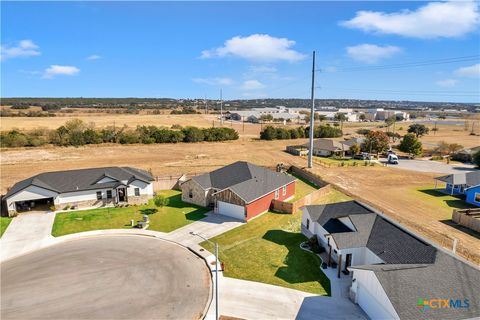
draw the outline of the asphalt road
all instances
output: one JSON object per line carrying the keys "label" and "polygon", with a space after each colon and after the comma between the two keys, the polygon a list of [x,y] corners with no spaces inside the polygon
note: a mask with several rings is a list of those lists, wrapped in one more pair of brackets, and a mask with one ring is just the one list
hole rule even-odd
{"label": "asphalt road", "polygon": [[[470,171],[475,171],[475,165],[457,164],[458,163],[451,164],[447,164],[439,162],[427,160],[414,160],[400,159],[398,165],[388,164],[389,167],[409,170],[421,172],[430,172],[448,174],[465,172]],[[381,159],[380,162],[383,163],[387,163],[386,159]]]}
{"label": "asphalt road", "polygon": [[208,268],[202,260],[183,247],[159,239],[137,236],[102,236],[66,242],[1,263],[1,319],[199,319],[208,302],[211,283]]}

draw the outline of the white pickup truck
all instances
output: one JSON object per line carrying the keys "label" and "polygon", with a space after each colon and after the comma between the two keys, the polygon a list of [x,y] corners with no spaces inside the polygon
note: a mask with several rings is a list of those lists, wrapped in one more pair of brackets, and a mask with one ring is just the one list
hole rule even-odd
{"label": "white pickup truck", "polygon": [[387,162],[390,164],[398,164],[398,159],[397,155],[396,155],[392,153],[391,153],[389,154],[388,155]]}

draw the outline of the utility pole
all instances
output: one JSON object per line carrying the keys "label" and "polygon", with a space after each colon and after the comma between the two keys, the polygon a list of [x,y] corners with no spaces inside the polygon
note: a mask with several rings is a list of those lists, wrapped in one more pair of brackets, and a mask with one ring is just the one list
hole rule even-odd
{"label": "utility pole", "polygon": [[220,103],[221,119],[220,117],[221,126],[223,126],[223,102],[222,89],[220,89]]}
{"label": "utility pole", "polygon": [[313,148],[314,130],[314,126],[315,104],[315,51],[313,51],[312,68],[312,76],[311,97],[311,107],[310,122],[309,139],[310,137],[309,143],[308,164],[308,168],[312,168],[313,164]]}
{"label": "utility pole", "polygon": [[204,99],[205,105],[205,114],[208,114],[208,108],[207,97],[205,94],[205,101]]}

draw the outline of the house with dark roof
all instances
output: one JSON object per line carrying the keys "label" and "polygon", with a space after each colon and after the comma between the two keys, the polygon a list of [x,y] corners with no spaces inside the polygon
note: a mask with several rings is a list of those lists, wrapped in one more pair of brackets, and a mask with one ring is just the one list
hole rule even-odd
{"label": "house with dark roof", "polygon": [[[335,156],[344,156],[350,154],[350,147],[355,144],[359,146],[364,142],[365,138],[358,138],[354,137],[347,140],[341,141],[337,141],[332,139],[322,138],[315,139],[313,143],[313,155],[318,156],[326,157]],[[308,154],[309,150],[309,142],[301,145],[294,145],[286,147],[286,151],[292,154],[297,155],[304,156]]]}
{"label": "house with dark roof", "polygon": [[273,199],[281,201],[287,200],[293,197],[295,193],[295,178],[287,174],[278,172],[243,161],[239,161],[208,173],[193,177],[181,184],[182,196],[183,201],[205,207],[212,207],[215,213],[222,214],[246,221],[263,213],[269,210]]}
{"label": "house with dark roof", "polygon": [[140,169],[129,167],[105,167],[97,168],[49,172],[42,173],[21,181],[12,186],[3,198],[10,216],[22,211],[35,210],[45,210],[53,206],[57,209],[70,208],[88,208],[125,203],[134,204],[146,203],[153,195],[152,175],[148,172]]}
{"label": "house with dark roof", "polygon": [[472,171],[470,172],[465,172],[452,174],[444,176],[436,177],[435,188],[437,188],[437,182],[439,181],[445,183],[445,187],[443,190],[444,193],[452,195],[465,195],[465,201],[470,204],[480,207],[480,171]]}
{"label": "house with dark roof", "polygon": [[419,237],[384,215],[365,205],[356,201],[348,201],[324,205],[304,206],[302,218],[302,233],[309,237],[315,236],[326,249],[324,260],[327,265],[337,267],[337,277],[347,277],[351,279],[349,294],[350,299],[359,305],[373,319],[467,319],[480,317],[480,269],[467,261],[448,252]]}

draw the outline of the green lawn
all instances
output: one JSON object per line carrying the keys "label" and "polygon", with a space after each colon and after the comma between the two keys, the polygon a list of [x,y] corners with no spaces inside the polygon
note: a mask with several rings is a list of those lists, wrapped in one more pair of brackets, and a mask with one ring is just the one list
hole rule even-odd
{"label": "green lawn", "polygon": [[155,207],[152,201],[147,205],[118,208],[106,208],[60,213],[56,215],[52,231],[52,236],[58,236],[85,231],[105,229],[130,228],[130,219],[137,221],[142,219],[143,214],[148,214],[150,209],[156,208],[158,211],[149,215],[150,221],[150,225],[148,229],[165,232],[169,232],[188,224],[203,218],[208,209],[185,203],[181,199],[181,192],[174,190],[166,190],[157,193],[167,196],[170,201],[167,207]]}
{"label": "green lawn", "polygon": [[295,188],[295,196],[287,202],[294,202],[300,199],[318,189],[319,189],[319,187],[304,179],[300,177],[294,175],[297,180]]}
{"label": "green lawn", "polygon": [[445,219],[451,219],[453,209],[459,209],[474,208],[476,207],[465,202],[465,197],[460,195],[453,195],[453,196],[445,194],[434,189],[434,184],[415,188],[411,190],[419,200],[424,202],[429,203],[437,209],[439,213],[442,213]]}
{"label": "green lawn", "polygon": [[347,158],[342,159],[338,158],[324,157],[314,157],[314,161],[328,165],[337,166],[342,166],[342,162],[344,166],[365,166],[365,163],[367,163],[369,167],[371,165],[375,165],[375,163],[362,160],[359,160]]}
{"label": "green lawn", "polygon": [[6,230],[10,223],[12,219],[13,218],[7,217],[0,217],[0,238]]}
{"label": "green lawn", "polygon": [[[219,242],[220,259],[225,263],[225,275],[230,277],[261,282],[290,288],[321,295],[330,295],[330,282],[320,268],[320,259],[315,255],[300,249],[299,244],[307,239],[300,233],[301,213],[293,214],[278,214],[269,212],[241,226],[211,239]],[[346,196],[334,190],[317,203],[328,203],[349,200]],[[207,242],[200,244],[213,253],[213,248]]]}

